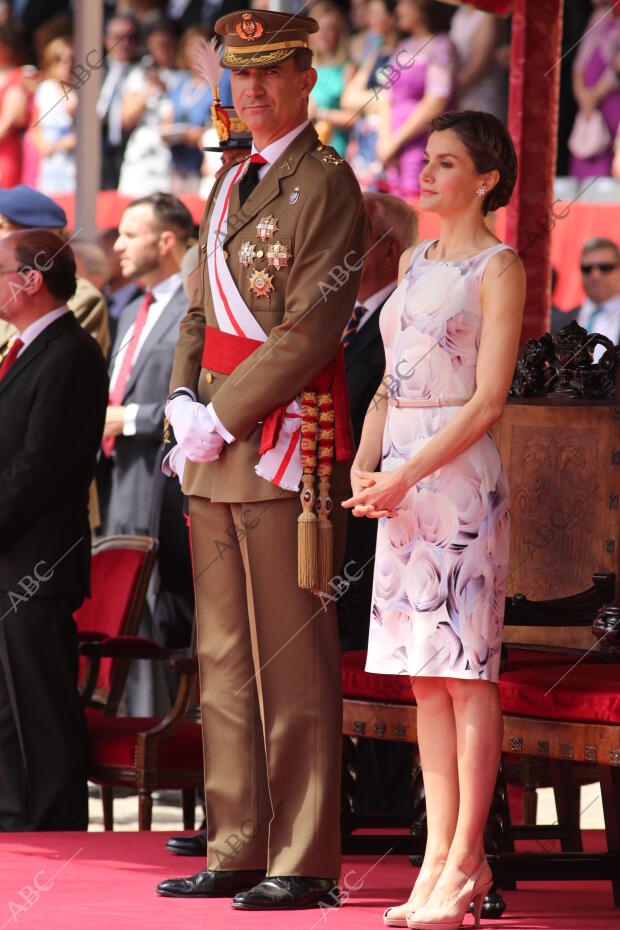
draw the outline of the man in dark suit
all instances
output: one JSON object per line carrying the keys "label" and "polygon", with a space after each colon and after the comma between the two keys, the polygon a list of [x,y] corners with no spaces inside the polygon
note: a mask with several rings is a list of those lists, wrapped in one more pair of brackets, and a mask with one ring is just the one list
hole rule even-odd
{"label": "man in dark suit", "polygon": [[[180,258],[194,229],[190,213],[179,199],[169,194],[157,193],[133,202],[123,214],[115,247],[126,280],[140,280],[146,292],[127,306],[121,315],[110,361],[110,395],[102,448],[109,470],[107,488],[104,493],[103,527],[106,534],[133,534],[159,536],[160,523],[168,527],[182,521],[182,495],[177,481],[171,482],[164,495],[166,479],[159,468],[166,399],[180,323],[189,307],[179,268]],[[166,637],[158,629],[180,621],[191,626],[192,604],[187,602],[173,605],[164,588],[157,590],[157,575],[148,594],[149,615],[143,618],[142,632],[165,644]],[[127,690],[128,709],[137,714],[164,713],[168,705],[167,689],[162,685],[158,699],[154,679],[149,684],[146,677],[154,671],[141,662],[131,673]],[[187,548],[185,559],[189,559],[186,527],[182,525],[178,535]],[[159,562],[160,573],[167,574],[167,566]],[[170,512],[161,513],[164,500]],[[163,540],[163,552],[170,551]],[[191,588],[187,593],[191,602]]]}
{"label": "man in dark suit", "polygon": [[[385,354],[379,326],[380,312],[385,302],[396,287],[400,254],[417,241],[418,226],[416,213],[403,201],[392,195],[369,192],[364,195],[365,206],[372,222],[372,241],[365,264],[355,306],[342,338],[351,416],[356,445],[359,445],[365,415],[381,385],[385,369]],[[342,650],[367,648],[377,521],[355,518],[350,510],[347,515],[347,540],[341,578],[345,567],[349,564],[348,575],[353,576],[363,572],[361,578],[353,583],[338,602],[338,611],[341,645]]]}
{"label": "man in dark suit", "polygon": [[139,67],[136,63],[136,55],[139,36],[138,23],[131,14],[119,14],[113,16],[107,23],[105,29],[104,44],[106,53],[104,59],[102,85],[97,104],[97,113],[101,121],[101,143],[102,147],[101,180],[101,189],[117,189],[123,157],[130,129],[123,121],[122,102],[129,74],[132,69]]}
{"label": "man in dark suit", "polygon": [[0,242],[0,317],[14,326],[18,333],[0,367],[0,640],[0,831],[86,829],[88,821],[85,727],[77,690],[77,641],[73,614],[90,590],[90,532],[88,516],[88,494],[104,424],[108,384],[105,363],[99,347],[82,328],[66,304],[76,288],[75,262],[70,247],[54,232],[37,229],[12,233]]}

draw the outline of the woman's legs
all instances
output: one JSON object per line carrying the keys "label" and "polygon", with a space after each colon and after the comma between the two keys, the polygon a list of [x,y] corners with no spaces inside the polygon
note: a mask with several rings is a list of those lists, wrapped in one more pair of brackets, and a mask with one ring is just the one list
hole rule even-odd
{"label": "woman's legs", "polygon": [[459,808],[459,789],[457,763],[457,736],[451,697],[448,692],[445,679],[419,677],[413,683],[417,707],[417,731],[424,783],[427,819],[427,841],[423,863],[408,904],[390,909],[389,918],[402,918],[424,904],[442,871],[452,843],[457,823]]}
{"label": "woman's legs", "polygon": [[483,834],[496,781],[502,745],[503,721],[496,687],[492,682],[446,679],[446,687],[452,704],[455,720],[459,794],[459,806],[456,827],[447,860],[430,905],[431,910],[441,910],[442,902],[454,897],[455,892],[462,887],[467,877],[474,873],[484,859]]}

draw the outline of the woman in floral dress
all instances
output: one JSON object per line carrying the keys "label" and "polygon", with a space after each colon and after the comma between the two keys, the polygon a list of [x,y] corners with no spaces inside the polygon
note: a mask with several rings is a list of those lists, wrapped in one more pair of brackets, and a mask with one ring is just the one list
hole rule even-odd
{"label": "woman in floral dress", "polygon": [[502,720],[497,687],[509,549],[509,498],[505,470],[488,429],[502,414],[517,357],[525,296],[525,276],[520,258],[489,231],[484,216],[509,201],[518,171],[514,149],[505,126],[492,115],[475,111],[454,111],[433,119],[420,178],[420,208],[440,214],[440,239],[423,241],[402,255],[398,286],[382,310],[380,324],[386,355],[386,391],[377,395],[367,412],[359,448],[351,471],[353,495],[345,504],[356,516],[379,519],[367,670],[410,676],[418,708],[417,725],[426,796],[428,836],[423,865],[408,903],[386,910],[385,924],[423,929],[459,927],[471,900],[480,906],[491,881],[482,839],[498,768],[502,739]]}

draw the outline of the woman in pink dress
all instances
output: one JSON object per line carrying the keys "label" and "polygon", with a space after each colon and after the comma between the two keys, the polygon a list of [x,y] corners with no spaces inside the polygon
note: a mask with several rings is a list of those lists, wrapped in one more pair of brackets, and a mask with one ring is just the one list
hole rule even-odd
{"label": "woman in pink dress", "polygon": [[579,108],[586,116],[590,116],[595,110],[599,110],[609,133],[609,142],[599,153],[588,158],[571,155],[570,174],[580,180],[588,178],[611,175],[614,147],[614,139],[620,124],[620,75],[618,71],[620,55],[620,20],[612,15],[612,5],[609,0],[595,0],[594,9],[586,27],[573,63],[573,89]]}
{"label": "woman in pink dress", "polygon": [[378,158],[384,163],[389,192],[408,200],[419,193],[419,177],[423,162],[425,145],[431,120],[454,104],[456,53],[447,32],[454,9],[436,0],[399,0],[396,11],[398,29],[410,34],[397,48],[391,60],[387,77],[382,82],[386,89],[382,92],[379,106],[380,122],[376,151]]}
{"label": "woman in pink dress", "polygon": [[518,172],[514,147],[505,126],[492,115],[476,111],[454,111],[433,119],[420,179],[420,209],[436,212],[440,218],[440,239],[424,241],[401,255],[398,286],[381,311],[380,324],[386,355],[385,397],[376,396],[369,408],[351,474],[353,496],[343,504],[359,517],[379,518],[367,671],[409,676],[416,699],[418,736],[426,796],[428,836],[423,864],[408,903],[386,910],[386,925],[424,929],[458,928],[472,899],[478,912],[492,877],[483,849],[483,833],[497,776],[502,740],[502,719],[497,688],[509,546],[509,497],[505,470],[488,429],[502,414],[516,363],[525,297],[525,274],[520,258],[490,232],[483,217],[509,201]]}
{"label": "woman in pink dress", "polygon": [[25,87],[19,60],[19,46],[15,32],[10,26],[0,26],[0,188],[9,188],[18,184],[21,179],[22,151],[22,137],[28,118],[29,95]]}

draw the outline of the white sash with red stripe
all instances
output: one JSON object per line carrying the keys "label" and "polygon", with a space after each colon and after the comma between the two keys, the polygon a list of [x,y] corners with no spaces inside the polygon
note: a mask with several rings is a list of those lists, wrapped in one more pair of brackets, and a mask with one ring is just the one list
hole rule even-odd
{"label": "white sash with red stripe", "polygon": [[[247,169],[249,158],[238,165],[233,166],[225,176],[211,214],[207,243],[207,264],[209,280],[217,323],[221,331],[264,342],[268,337],[241,296],[224,259],[222,245],[226,237],[230,197],[233,186]],[[277,441],[274,448],[262,454],[254,470],[259,476],[284,489],[298,491],[302,474],[300,441],[301,435],[301,404],[295,399],[287,406]]]}

